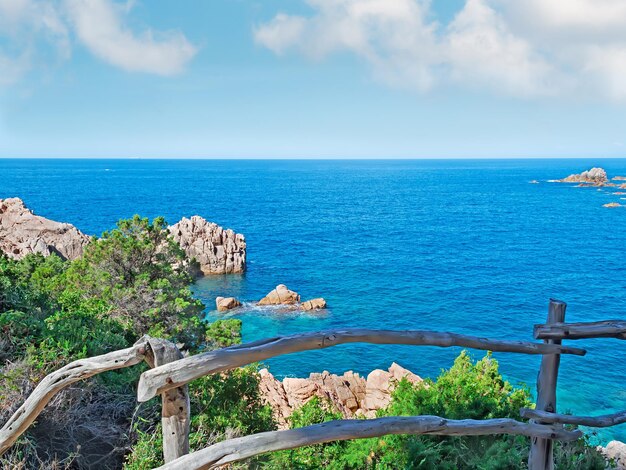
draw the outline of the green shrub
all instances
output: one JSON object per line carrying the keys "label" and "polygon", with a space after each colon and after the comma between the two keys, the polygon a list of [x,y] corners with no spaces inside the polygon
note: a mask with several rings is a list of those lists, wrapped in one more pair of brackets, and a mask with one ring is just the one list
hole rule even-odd
{"label": "green shrub", "polygon": [[[199,450],[223,439],[275,429],[271,408],[262,402],[258,389],[259,378],[256,366],[251,365],[221,374],[203,377],[193,381],[189,385],[190,402],[191,406],[190,445],[191,451]],[[149,419],[139,423],[137,441],[128,456],[124,468],[128,470],[142,470],[162,465],[162,437],[160,424],[151,428]]]}
{"label": "green shrub", "polygon": [[[475,469],[486,470],[526,468],[529,449],[529,438],[504,435],[459,437],[431,436],[389,435],[377,438],[336,442],[275,453],[257,461],[267,468],[285,468],[308,469],[318,468],[341,469]],[[379,411],[378,416],[404,416],[435,415],[453,419],[519,418],[519,409],[531,405],[528,388],[515,388],[500,376],[497,362],[489,353],[475,364],[464,350],[449,370],[443,371],[436,381],[426,380],[422,383],[414,385],[404,379],[398,383],[392,395],[392,400],[387,409]],[[604,469],[604,461],[598,453],[583,440],[572,443],[555,445],[555,454],[558,470]],[[327,412],[317,399],[313,399],[293,414],[291,427],[300,427],[338,418],[337,413]]]}
{"label": "green shrub", "polygon": [[[345,455],[350,443],[345,440],[331,443],[309,446],[291,450],[276,452],[269,455],[263,465],[272,468],[290,468],[303,470],[325,468],[333,469],[348,468],[347,463],[349,456]],[[290,427],[294,429],[306,426],[335,420],[342,419],[341,413],[336,410],[331,403],[314,396],[310,401],[294,411],[289,420]],[[263,463],[263,457],[258,462]]]}
{"label": "green shrub", "polygon": [[179,245],[173,241],[166,229],[167,225],[163,217],[156,218],[151,222],[146,218],[135,216],[131,219],[119,221],[116,229],[104,233],[100,239],[89,244],[86,248],[82,258],[73,262],[66,273],[66,282],[84,296],[102,299],[111,306],[110,315],[131,328],[136,338],[146,334],[169,339],[178,343],[183,343],[190,349],[198,348],[204,339],[204,327],[201,318],[204,305],[192,296],[189,286],[192,280],[187,268],[188,260]]}

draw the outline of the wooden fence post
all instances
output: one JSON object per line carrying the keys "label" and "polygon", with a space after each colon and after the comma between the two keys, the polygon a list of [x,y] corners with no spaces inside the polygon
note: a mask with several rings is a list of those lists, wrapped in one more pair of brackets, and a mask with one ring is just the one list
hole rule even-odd
{"label": "wooden fence post", "polygon": [[[560,354],[553,354],[549,355],[543,355],[537,381],[537,398],[536,409],[553,413],[556,413],[556,389],[559,365],[560,363]],[[547,439],[536,437],[531,438],[531,446],[528,465],[529,470],[554,470],[553,443],[552,439]],[[550,299],[547,324],[559,323],[564,322],[565,317],[566,303],[555,299]],[[555,340],[549,339],[543,341],[548,344],[561,344],[561,340]]]}
{"label": "wooden fence post", "polygon": [[[162,398],[162,416],[163,450],[164,460],[166,464],[180,457],[189,453],[189,442],[190,410],[188,386],[184,385],[179,387],[168,390],[161,394]],[[165,340],[147,337],[150,350],[146,355],[146,361],[151,368],[157,367],[183,358],[182,354],[174,344]]]}

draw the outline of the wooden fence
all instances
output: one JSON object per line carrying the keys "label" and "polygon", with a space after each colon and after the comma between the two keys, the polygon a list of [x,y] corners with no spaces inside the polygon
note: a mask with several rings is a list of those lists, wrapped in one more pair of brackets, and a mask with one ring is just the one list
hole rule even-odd
{"label": "wooden fence", "polygon": [[[557,414],[556,392],[560,355],[565,354],[584,356],[586,350],[562,345],[562,339],[605,338],[626,339],[626,321],[609,321],[565,324],[566,303],[550,299],[547,324],[535,325],[534,336],[544,342],[505,341],[458,334],[419,330],[395,331],[388,330],[344,329],[277,337],[208,352],[184,358],[176,346],[168,341],[144,336],[132,347],[103,355],[75,361],[46,376],[0,431],[0,455],[7,451],[35,420],[54,395],[71,384],[102,372],[131,366],[146,361],[151,368],[140,376],[137,401],[144,402],[158,395],[162,398],[163,453],[165,465],[158,469],[208,469],[243,460],[263,453],[340,440],[368,438],[392,434],[467,435],[507,434],[528,436],[532,441],[528,464],[529,470],[554,470],[553,445],[554,440],[576,440],[582,435],[580,431],[563,429],[563,424],[606,427],[626,422],[626,412],[593,417]],[[266,432],[227,440],[189,454],[189,434],[190,410],[187,384],[195,379],[281,355],[357,342],[362,343],[449,347],[457,346],[482,350],[543,355],[537,382],[537,408],[520,410],[521,417],[531,421],[524,422],[511,419],[453,420],[435,416],[391,417],[363,420],[340,420],[289,430]]]}

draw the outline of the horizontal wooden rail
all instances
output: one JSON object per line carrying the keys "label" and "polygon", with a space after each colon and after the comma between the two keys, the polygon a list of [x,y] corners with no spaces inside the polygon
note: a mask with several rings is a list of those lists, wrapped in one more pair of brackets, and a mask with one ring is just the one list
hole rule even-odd
{"label": "horizontal wooden rail", "polygon": [[624,423],[626,423],[626,411],[606,415],[602,415],[594,417],[588,416],[578,416],[554,413],[532,409],[524,408],[519,411],[522,418],[539,420],[543,422],[552,423],[568,424],[592,427],[608,427]]}
{"label": "horizontal wooden rail", "polygon": [[449,347],[455,346],[499,352],[510,352],[530,354],[565,354],[584,355],[586,350],[558,345],[518,341],[496,340],[459,334],[418,330],[394,331],[390,330],[346,329],[299,334],[272,338],[208,352],[192,356],[146,371],[141,375],[138,388],[138,401],[144,402],[170,389],[178,387],[202,376],[220,372],[281,355],[302,351],[321,349],[347,343],[395,344]]}
{"label": "horizontal wooden rail", "polygon": [[32,424],[53,396],[69,385],[73,383],[103,372],[135,365],[143,361],[147,348],[147,342],[140,342],[129,348],[108,353],[103,355],[77,360],[47,375],[37,386],[21,406],[7,422],[0,431],[0,455],[7,451],[26,429]]}
{"label": "horizontal wooden rail", "polygon": [[598,338],[609,338],[626,339],[626,321],[618,320],[603,321],[580,323],[566,323],[544,324],[538,324],[534,326],[534,337],[538,339],[575,339]]}
{"label": "horizontal wooden rail", "polygon": [[579,431],[571,431],[538,424],[524,423],[510,419],[466,420],[450,420],[435,416],[418,416],[414,417],[388,417],[364,420],[359,419],[333,421],[290,430],[266,432],[228,440],[221,442],[179,458],[158,468],[158,470],[201,470],[213,468],[243,460],[268,452],[290,449],[333,441],[376,437],[392,434],[463,435],[463,436],[476,435],[507,434],[530,436],[540,436],[545,438],[569,441],[577,439],[583,434]]}

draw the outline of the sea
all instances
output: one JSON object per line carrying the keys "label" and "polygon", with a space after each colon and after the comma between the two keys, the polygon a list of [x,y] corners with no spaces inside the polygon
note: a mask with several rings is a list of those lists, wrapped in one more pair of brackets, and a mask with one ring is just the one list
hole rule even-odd
{"label": "sea", "polygon": [[[73,224],[86,233],[98,234],[115,226],[116,220],[138,214],[148,217],[165,216],[170,224],[196,214],[245,235],[249,250],[246,274],[203,277],[192,288],[205,305],[208,320],[236,317],[243,321],[243,341],[336,328],[424,329],[514,340],[533,340],[533,325],[545,322],[550,297],[567,302],[566,320],[571,323],[626,318],[626,207],[606,208],[602,204],[626,201],[614,188],[583,188],[551,181],[599,165],[611,176],[626,175],[626,159],[409,160],[294,160],[0,159],[0,197],[20,197],[38,215]],[[589,415],[611,413],[626,409],[626,342],[614,338],[566,342],[589,350],[585,357],[562,355],[558,384],[558,411]],[[339,374],[351,370],[364,375],[395,362],[423,377],[435,378],[452,365],[461,348],[353,344],[284,356],[264,362],[277,377],[301,377],[324,370]],[[257,307],[255,303],[278,284],[285,284],[305,299],[325,297],[328,309],[311,313]],[[512,383],[535,389],[540,357],[509,353],[495,353],[502,374]],[[236,296],[245,307],[226,315],[215,311],[215,296]],[[592,433],[591,440],[603,443],[615,438],[626,442],[626,424]],[[472,351],[473,358],[482,358],[484,351]]]}

